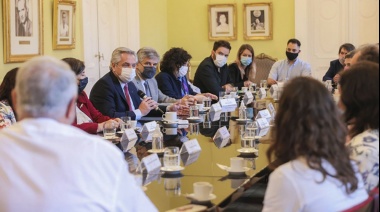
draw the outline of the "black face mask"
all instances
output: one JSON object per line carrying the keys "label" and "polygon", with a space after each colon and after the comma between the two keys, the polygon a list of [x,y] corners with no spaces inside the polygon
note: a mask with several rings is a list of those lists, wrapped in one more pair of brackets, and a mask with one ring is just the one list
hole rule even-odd
{"label": "black face mask", "polygon": [[288,60],[292,61],[296,59],[297,58],[299,53],[293,53],[286,51],[286,55],[288,59]]}
{"label": "black face mask", "polygon": [[85,88],[88,83],[88,77],[87,77],[83,79],[80,79],[79,81],[78,90],[78,94],[80,94]]}
{"label": "black face mask", "polygon": [[156,73],[156,68],[151,66],[146,66],[148,67],[144,67],[144,69],[142,73],[141,74],[145,79],[149,79],[153,78]]}

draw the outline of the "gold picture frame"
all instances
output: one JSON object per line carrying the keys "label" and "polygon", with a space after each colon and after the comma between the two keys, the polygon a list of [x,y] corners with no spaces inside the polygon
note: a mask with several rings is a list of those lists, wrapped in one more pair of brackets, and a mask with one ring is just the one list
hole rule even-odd
{"label": "gold picture frame", "polygon": [[272,10],[273,12],[273,7],[272,3],[251,3],[249,4],[244,4],[244,13],[243,11],[244,16],[243,21],[244,19],[244,39],[249,40],[273,40],[273,17]]}
{"label": "gold picture frame", "polygon": [[236,4],[213,4],[208,6],[209,31],[208,36],[209,40],[236,40],[237,36],[237,29],[236,8]]}
{"label": "gold picture frame", "polygon": [[54,0],[53,27],[53,49],[75,49],[75,25],[76,1],[66,0]]}
{"label": "gold picture frame", "polygon": [[3,20],[4,26],[3,30],[4,44],[4,63],[10,63],[23,62],[35,56],[43,55],[43,4],[42,0],[3,0]]}

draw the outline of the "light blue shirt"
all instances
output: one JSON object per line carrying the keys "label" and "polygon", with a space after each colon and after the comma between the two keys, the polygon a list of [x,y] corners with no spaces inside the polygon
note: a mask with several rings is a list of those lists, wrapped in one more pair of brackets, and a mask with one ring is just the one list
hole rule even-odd
{"label": "light blue shirt", "polygon": [[295,62],[293,64],[289,64],[289,62],[287,59],[279,61],[273,64],[268,77],[272,79],[280,82],[287,81],[293,78],[300,76],[311,76],[311,68],[309,64],[297,58]]}

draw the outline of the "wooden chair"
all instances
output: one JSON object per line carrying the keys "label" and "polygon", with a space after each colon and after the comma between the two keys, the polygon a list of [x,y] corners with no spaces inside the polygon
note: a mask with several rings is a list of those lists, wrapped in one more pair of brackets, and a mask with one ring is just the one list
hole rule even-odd
{"label": "wooden chair", "polygon": [[259,85],[261,79],[262,80],[267,80],[268,76],[272,66],[277,60],[277,59],[263,53],[259,54],[260,55],[255,56],[256,70],[256,75],[254,80],[253,78],[253,82]]}

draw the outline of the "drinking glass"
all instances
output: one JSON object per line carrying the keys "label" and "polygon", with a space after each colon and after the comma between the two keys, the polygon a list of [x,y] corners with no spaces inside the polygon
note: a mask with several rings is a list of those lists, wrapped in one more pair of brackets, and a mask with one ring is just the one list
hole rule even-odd
{"label": "drinking glass", "polygon": [[211,107],[211,99],[208,97],[206,97],[206,99],[205,97],[203,101],[204,107],[209,108]]}
{"label": "drinking glass", "polygon": [[194,135],[192,134],[198,135],[199,133],[199,124],[197,123],[190,123],[189,126],[190,135]]}
{"label": "drinking glass", "polygon": [[179,166],[180,166],[180,161],[179,148],[177,147],[171,146],[164,148],[164,154],[163,161],[164,167],[171,168],[175,168]]}
{"label": "drinking glass", "polygon": [[103,131],[103,135],[105,139],[113,139],[115,137],[116,131],[116,127],[114,123],[112,122],[106,122],[104,125]]}
{"label": "drinking glass", "polygon": [[263,88],[267,88],[267,80],[260,80],[260,87]]}
{"label": "drinking glass", "polygon": [[199,109],[197,105],[192,105],[194,106],[190,106],[190,117],[199,117]]}
{"label": "drinking glass", "polygon": [[121,131],[125,131],[127,129],[131,128],[131,117],[125,116],[127,117],[123,117],[119,118],[124,122],[120,124],[120,127]]}

